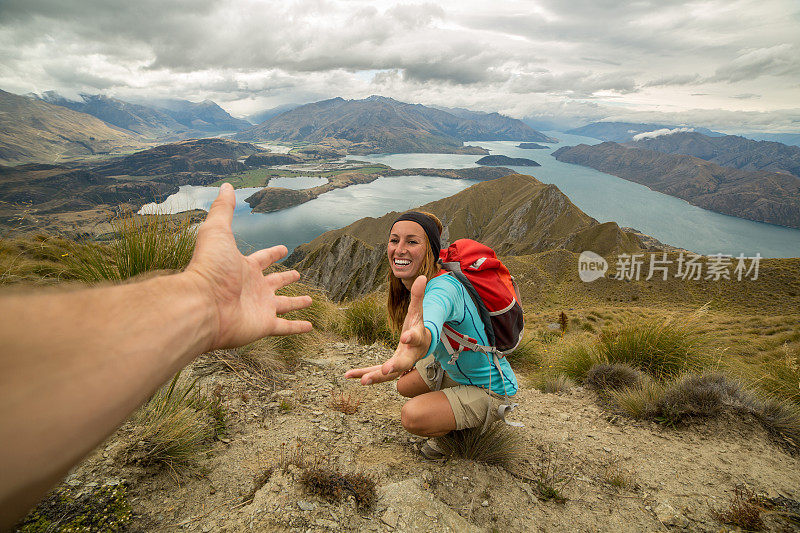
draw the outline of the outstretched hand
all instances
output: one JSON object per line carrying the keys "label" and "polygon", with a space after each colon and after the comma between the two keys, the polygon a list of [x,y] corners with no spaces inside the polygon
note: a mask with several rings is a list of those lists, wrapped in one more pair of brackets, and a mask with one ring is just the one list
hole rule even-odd
{"label": "outstretched hand", "polygon": [[277,315],[310,306],[312,301],[310,296],[289,297],[276,295],[275,291],[298,280],[300,276],[296,270],[264,275],[262,271],[287,254],[287,248],[282,245],[260,250],[246,256],[242,255],[237,248],[231,227],[235,203],[235,194],[232,186],[226,183],[221,186],[218,196],[211,206],[206,220],[199,228],[194,255],[185,273],[194,279],[216,313],[217,327],[210,349],[239,346],[268,335],[283,335],[306,332],[312,329],[311,322],[281,319]]}
{"label": "outstretched hand", "polygon": [[345,375],[346,378],[361,378],[361,385],[367,385],[391,380],[413,367],[415,363],[424,357],[428,350],[431,342],[431,334],[424,325],[422,303],[427,280],[425,276],[418,276],[412,285],[409,306],[398,345],[392,357],[383,364],[370,367],[349,370]]}

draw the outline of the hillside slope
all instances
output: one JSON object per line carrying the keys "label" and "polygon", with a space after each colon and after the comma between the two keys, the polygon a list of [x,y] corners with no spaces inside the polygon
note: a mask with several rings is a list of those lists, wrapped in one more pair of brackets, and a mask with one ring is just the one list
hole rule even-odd
{"label": "hillside slope", "polygon": [[759,171],[750,171],[720,166],[714,163],[688,155],[669,154],[607,142],[595,146],[582,145],[561,148],[552,154],[559,161],[587,166],[649,187],[654,190],[683,199],[694,205],[717,212],[746,219],[791,227],[800,228],[800,179],[790,174]]}
{"label": "hillside slope", "polygon": [[[590,249],[602,255],[643,250],[643,246],[635,236],[624,232],[613,222],[601,224],[581,211],[554,185],[543,184],[531,176],[514,174],[477,184],[453,196],[423,205],[418,209],[434,213],[441,219],[445,227],[442,236],[443,244],[462,238],[471,238],[485,243],[503,255],[519,255],[560,248],[577,252]],[[309,243],[297,247],[285,263],[297,267],[309,282],[325,288],[336,299],[355,296],[374,290],[384,281],[388,266],[385,257],[385,243],[391,224],[399,213],[391,212],[379,218],[364,218],[344,228],[324,233]]]}
{"label": "hillside slope", "polygon": [[95,117],[59,106],[17,95],[0,90],[0,164],[13,164],[31,162],[55,163],[76,157],[99,154],[105,154],[142,148],[146,145],[137,137],[129,133],[116,129]]}

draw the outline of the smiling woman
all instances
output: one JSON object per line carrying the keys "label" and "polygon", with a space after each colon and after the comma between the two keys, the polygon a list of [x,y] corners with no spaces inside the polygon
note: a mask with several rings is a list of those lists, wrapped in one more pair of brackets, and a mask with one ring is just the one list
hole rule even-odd
{"label": "smiling woman", "polygon": [[411,399],[402,407],[401,422],[409,432],[429,438],[420,451],[430,459],[440,459],[445,455],[435,439],[452,431],[476,427],[486,428],[503,417],[507,407],[508,397],[517,393],[516,378],[506,360],[492,362],[485,353],[466,349],[455,354],[445,346],[441,331],[445,324],[454,331],[475,340],[477,345],[488,346],[487,334],[477,308],[462,283],[442,270],[439,262],[442,225],[437,217],[429,213],[411,211],[399,216],[390,230],[387,254],[390,263],[388,309],[390,321],[394,329],[401,331],[400,341],[393,356],[382,365],[349,370],[344,376],[351,378],[360,378],[362,384],[367,385],[398,379],[397,389],[400,394]]}

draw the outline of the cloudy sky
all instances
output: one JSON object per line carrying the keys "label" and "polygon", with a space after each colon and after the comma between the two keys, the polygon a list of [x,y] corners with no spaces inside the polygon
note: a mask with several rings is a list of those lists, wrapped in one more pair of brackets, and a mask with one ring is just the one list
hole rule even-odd
{"label": "cloudy sky", "polygon": [[193,100],[212,99],[238,117],[286,103],[308,102],[336,96],[355,99],[377,94],[415,103],[465,107],[573,126],[596,120],[650,120],[706,126],[726,131],[800,131],[800,3],[796,0],[623,1],[619,0],[462,0],[424,3],[347,0],[333,1],[177,0],[0,0],[0,89],[20,93],[54,90],[73,96],[81,92],[106,94],[124,99],[175,97]]}

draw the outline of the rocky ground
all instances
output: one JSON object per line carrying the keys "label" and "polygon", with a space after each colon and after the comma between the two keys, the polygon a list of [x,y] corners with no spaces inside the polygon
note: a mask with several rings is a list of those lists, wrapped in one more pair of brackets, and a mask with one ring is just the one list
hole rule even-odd
{"label": "rocky ground", "polygon": [[[504,531],[655,531],[670,530],[711,531],[732,530],[712,518],[712,510],[726,508],[737,484],[744,484],[767,497],[800,500],[800,461],[776,447],[758,423],[729,419],[712,421],[677,429],[615,417],[598,406],[592,393],[579,387],[562,394],[543,394],[522,382],[518,408],[510,418],[525,424],[519,431],[530,457],[507,469],[453,457],[442,464],[424,460],[417,450],[421,440],[406,432],[398,421],[403,399],[389,383],[365,389],[342,378],[347,368],[382,363],[389,351],[383,347],[327,342],[280,379],[274,391],[255,387],[239,376],[219,373],[200,378],[205,390],[216,390],[228,412],[228,432],[194,471],[180,473],[131,465],[124,454],[133,429],[127,423],[66,478],[64,486],[76,494],[107,484],[124,484],[133,513],[132,529],[151,531]],[[376,482],[378,499],[372,509],[358,508],[352,495],[333,503],[302,489],[297,461],[314,462],[345,472],[366,474]],[[566,480],[557,483],[567,502],[545,500],[536,481],[547,477]],[[333,390],[361,400],[356,413],[348,415],[332,408]],[[800,527],[769,511],[764,517],[768,529],[787,532]]]}

